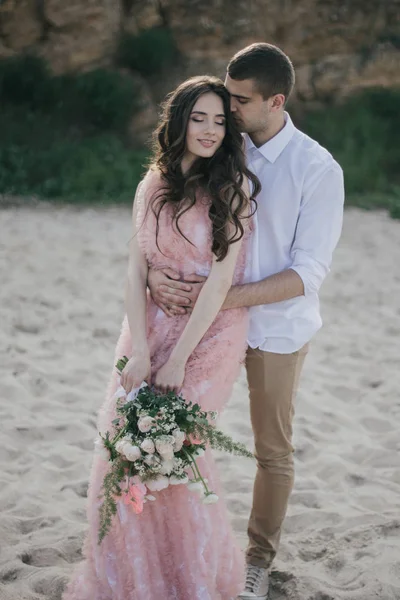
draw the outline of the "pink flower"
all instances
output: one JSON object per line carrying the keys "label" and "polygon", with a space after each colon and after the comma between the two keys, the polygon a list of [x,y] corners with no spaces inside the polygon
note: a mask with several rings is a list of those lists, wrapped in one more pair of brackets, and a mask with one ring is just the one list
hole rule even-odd
{"label": "pink flower", "polygon": [[135,513],[138,514],[143,511],[144,498],[147,491],[146,487],[140,480],[136,475],[132,480],[133,484],[128,485],[128,487],[123,491],[121,499],[126,505],[131,506]]}
{"label": "pink flower", "polygon": [[189,437],[191,444],[196,445],[203,444],[204,442],[204,441],[198,438],[196,438],[192,433]]}

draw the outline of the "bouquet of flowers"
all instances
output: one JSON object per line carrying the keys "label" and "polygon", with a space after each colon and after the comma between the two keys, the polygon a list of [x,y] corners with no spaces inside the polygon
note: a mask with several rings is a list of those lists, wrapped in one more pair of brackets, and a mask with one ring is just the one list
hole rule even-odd
{"label": "bouquet of flowers", "polygon": [[[162,394],[144,384],[138,390],[134,390],[127,395],[122,386],[116,392],[118,417],[113,422],[113,433],[108,432],[95,441],[96,450],[107,460],[111,462],[111,468],[104,478],[100,511],[99,544],[104,539],[111,525],[112,517],[117,513],[117,502],[121,501],[130,506],[137,514],[142,513],[145,502],[157,500],[150,492],[158,492],[172,485],[186,484],[190,490],[200,492],[203,502],[211,504],[218,501],[218,497],[207,485],[208,481],[203,477],[195,459],[203,455],[207,446],[234,454],[253,458],[253,454],[242,444],[237,442],[216,428],[214,422],[218,415],[215,411],[203,412],[200,406],[187,401],[181,396],[172,392]],[[128,361],[127,356],[117,362],[116,366],[120,374]]]}

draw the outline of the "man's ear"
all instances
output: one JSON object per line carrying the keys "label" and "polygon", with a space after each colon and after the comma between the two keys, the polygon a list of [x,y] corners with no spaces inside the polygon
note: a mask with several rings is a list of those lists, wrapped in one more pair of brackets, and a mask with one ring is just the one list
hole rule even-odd
{"label": "man's ear", "polygon": [[277,94],[272,97],[271,110],[277,111],[284,107],[286,99],[284,95],[282,94]]}

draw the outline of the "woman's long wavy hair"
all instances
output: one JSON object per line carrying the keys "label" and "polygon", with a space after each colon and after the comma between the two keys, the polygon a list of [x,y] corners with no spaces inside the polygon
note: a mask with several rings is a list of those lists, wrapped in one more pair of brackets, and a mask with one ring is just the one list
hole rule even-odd
{"label": "woman's long wavy hair", "polygon": [[[221,79],[209,76],[193,77],[184,82],[168,96],[164,104],[160,123],[154,134],[154,153],[151,166],[160,171],[165,184],[151,200],[150,204],[157,220],[157,239],[159,227],[159,218],[161,211],[166,204],[173,205],[174,224],[181,235],[186,238],[179,227],[179,219],[196,203],[196,191],[203,190],[211,199],[209,214],[212,224],[212,251],[220,262],[226,257],[230,244],[238,241],[243,237],[244,231],[242,220],[253,214],[256,209],[255,199],[261,188],[258,178],[247,169],[245,159],[242,137],[234,121],[230,108],[230,96]],[[181,165],[186,149],[186,135],[189,119],[194,106],[200,96],[211,92],[222,98],[226,122],[226,133],[221,145],[211,158],[198,157],[186,173],[182,172]],[[242,189],[243,180],[246,176],[252,182],[251,211],[246,210],[248,200]],[[228,238],[227,225],[230,221],[235,227],[235,232]]]}

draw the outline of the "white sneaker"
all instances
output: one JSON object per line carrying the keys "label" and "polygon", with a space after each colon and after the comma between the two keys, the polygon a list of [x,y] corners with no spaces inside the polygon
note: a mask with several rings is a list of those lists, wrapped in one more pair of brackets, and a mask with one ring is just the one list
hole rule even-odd
{"label": "white sneaker", "polygon": [[252,565],[247,565],[246,576],[245,590],[238,595],[237,600],[267,600],[268,597],[269,581],[268,569],[254,566]]}

